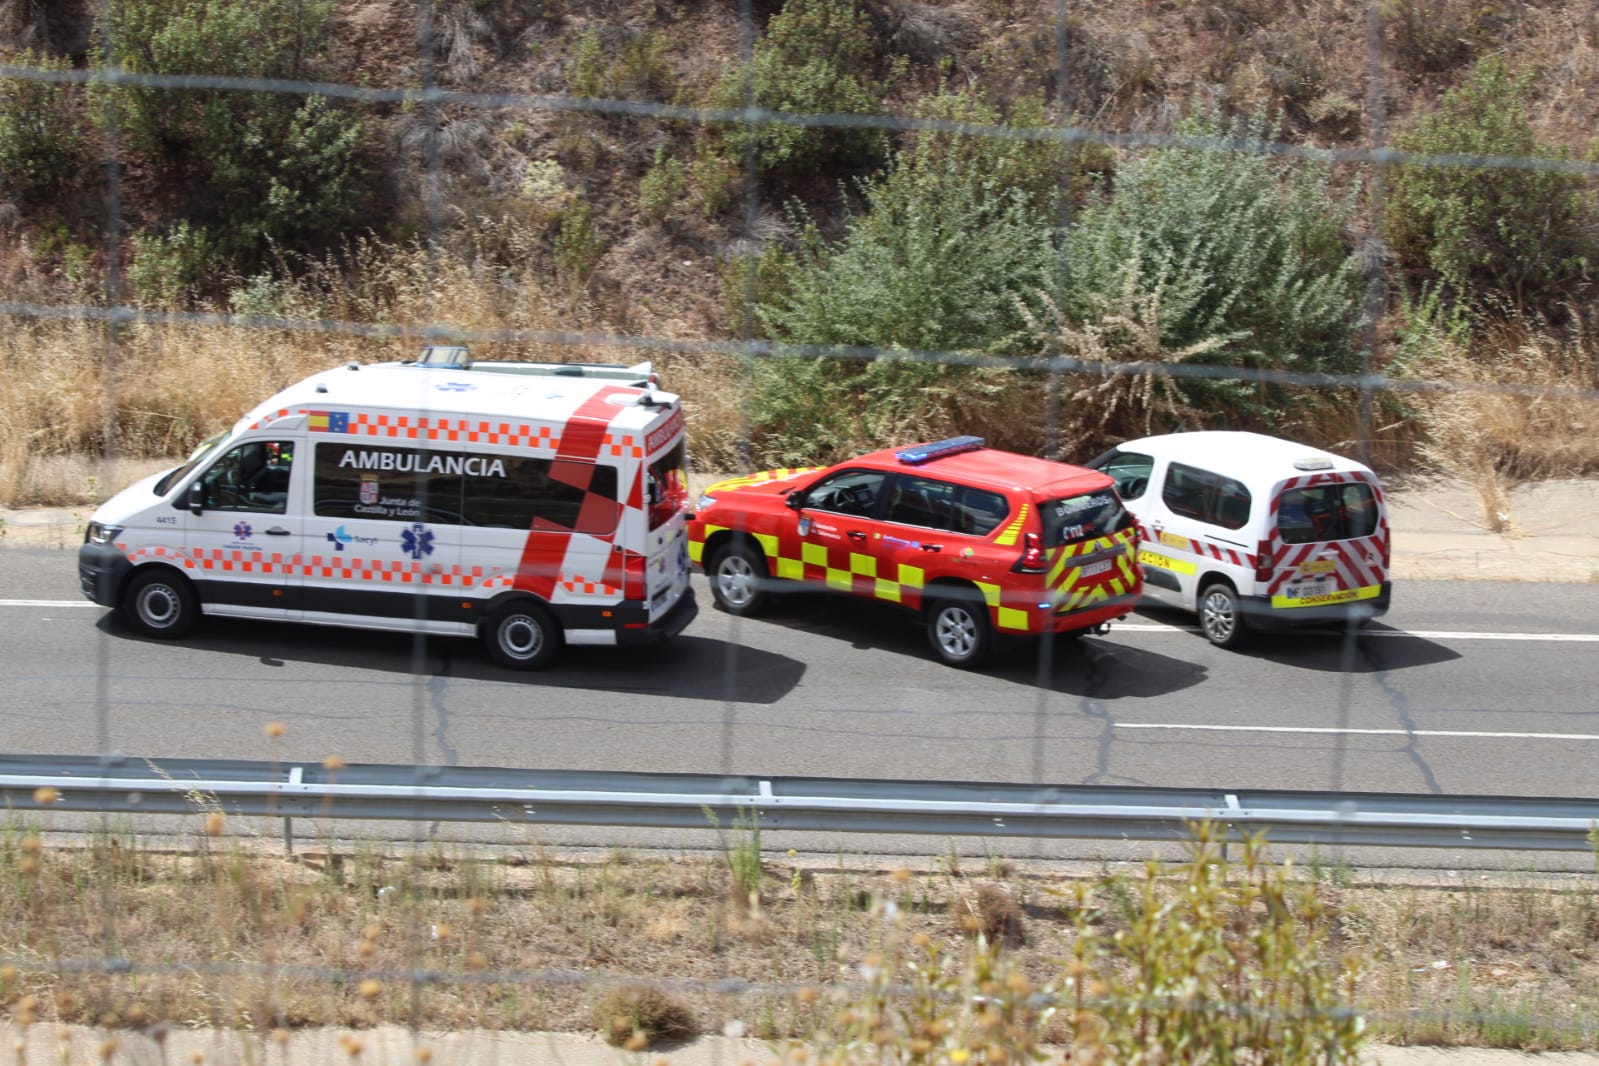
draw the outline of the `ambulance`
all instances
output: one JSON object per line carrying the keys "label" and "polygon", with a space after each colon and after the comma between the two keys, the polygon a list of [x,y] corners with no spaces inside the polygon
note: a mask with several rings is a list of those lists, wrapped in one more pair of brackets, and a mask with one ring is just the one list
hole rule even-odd
{"label": "ambulance", "polygon": [[1254,432],[1194,431],[1144,437],[1121,444],[1086,464],[1109,475],[1140,527],[1144,598],[1195,612],[1205,637],[1220,647],[1234,647],[1253,630],[1328,624],[1358,626],[1387,612],[1390,602],[1390,533],[1383,491],[1375,472],[1357,461],[1300,443]]}
{"label": "ambulance", "polygon": [[429,346],[417,360],[340,367],[312,375],[256,406],[228,432],[203,442],[182,465],[129,486],[94,512],[78,557],[83,595],[115,611],[138,633],[159,638],[180,638],[205,615],[480,638],[492,660],[509,669],[543,668],[567,645],[624,645],[669,640],[697,615],[687,551],[684,417],[679,397],[661,390],[648,365],[474,362],[465,347]]}

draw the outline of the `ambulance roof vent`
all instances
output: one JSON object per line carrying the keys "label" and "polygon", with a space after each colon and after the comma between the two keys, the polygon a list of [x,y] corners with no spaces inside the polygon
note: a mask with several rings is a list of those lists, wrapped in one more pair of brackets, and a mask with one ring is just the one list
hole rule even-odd
{"label": "ambulance roof vent", "polygon": [[472,362],[468,348],[464,346],[427,345],[423,347],[420,356],[409,364],[417,366],[463,370],[471,368]]}
{"label": "ambulance roof vent", "polygon": [[1333,462],[1327,457],[1309,457],[1300,459],[1294,461],[1293,466],[1297,469],[1303,471],[1310,471],[1329,470],[1333,468]]}
{"label": "ambulance roof vent", "polygon": [[894,454],[903,463],[915,465],[926,462],[936,458],[980,449],[985,446],[985,439],[977,436],[959,436],[932,443],[923,444],[897,450]]}

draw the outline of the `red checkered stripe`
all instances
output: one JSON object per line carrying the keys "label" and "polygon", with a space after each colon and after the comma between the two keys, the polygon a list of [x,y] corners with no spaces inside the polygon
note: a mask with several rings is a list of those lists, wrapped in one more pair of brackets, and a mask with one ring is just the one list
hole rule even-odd
{"label": "red checkered stripe", "polygon": [[[561,439],[551,426],[459,418],[379,414],[351,411],[347,429],[341,435],[356,435],[395,440],[421,440],[450,443],[476,443],[532,449],[560,449]],[[640,439],[632,433],[619,434],[605,433],[600,446],[613,457],[643,459],[644,451]],[[250,429],[260,429],[292,414],[312,414],[311,407],[293,410],[283,409],[264,415],[251,424]]]}
{"label": "red checkered stripe", "polygon": [[[1324,541],[1290,546],[1282,542],[1276,521],[1278,508],[1283,492],[1289,489],[1332,483],[1365,482],[1371,485],[1374,492],[1379,489],[1373,478],[1361,472],[1323,473],[1291,479],[1285,483],[1271,502],[1271,545],[1278,568],[1266,594],[1277,595],[1298,575],[1298,567],[1323,548]],[[1341,588],[1358,588],[1379,584],[1383,576],[1379,568],[1367,564],[1362,557],[1365,538],[1352,541],[1336,541],[1326,545],[1332,557]],[[1386,518],[1381,518],[1376,536],[1379,555],[1385,552],[1389,534]]]}
{"label": "red checkered stripe", "polygon": [[575,595],[588,596],[603,595],[618,599],[621,595],[623,590],[602,581],[595,581],[575,578],[562,580],[557,583],[557,589]]}
{"label": "red checkered stripe", "polygon": [[252,430],[259,429],[271,424],[293,413],[305,413],[303,410],[299,412],[292,412],[285,408],[264,414],[248,427]]}
{"label": "red checkered stripe", "polygon": [[300,575],[311,578],[374,581],[398,584],[413,584],[466,589],[486,587],[482,566],[437,568],[417,560],[365,559],[343,555],[313,555],[300,565]]}

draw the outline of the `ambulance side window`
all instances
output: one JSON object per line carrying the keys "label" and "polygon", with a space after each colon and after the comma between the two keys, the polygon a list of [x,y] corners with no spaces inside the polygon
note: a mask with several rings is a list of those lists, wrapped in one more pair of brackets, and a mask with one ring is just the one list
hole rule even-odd
{"label": "ambulance side window", "polygon": [[498,462],[466,477],[462,511],[468,524],[498,528],[607,535],[615,530],[621,506],[617,498],[617,468],[603,465],[568,462],[556,463],[544,458],[496,457]]}
{"label": "ambulance side window", "polygon": [[403,522],[428,522],[452,524],[460,523],[461,475],[450,468],[449,453],[357,443],[327,442],[315,445],[313,513],[320,517]]}
{"label": "ambulance side window", "polygon": [[272,514],[282,514],[286,512],[294,443],[282,441],[251,441],[236,446],[219,457],[200,478],[202,504],[205,509]]}

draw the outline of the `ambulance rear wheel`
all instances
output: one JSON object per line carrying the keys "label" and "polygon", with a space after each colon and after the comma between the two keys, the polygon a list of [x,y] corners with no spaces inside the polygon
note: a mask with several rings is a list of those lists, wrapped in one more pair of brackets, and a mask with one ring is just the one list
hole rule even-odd
{"label": "ambulance rear wheel", "polygon": [[198,601],[188,580],[176,572],[162,568],[152,568],[136,574],[129,583],[124,596],[122,614],[132,628],[147,636],[165,639],[175,639],[183,636],[191,630],[198,612]]}
{"label": "ambulance rear wheel", "polygon": [[711,561],[709,576],[713,597],[718,605],[728,613],[740,616],[754,615],[764,609],[770,598],[765,588],[769,579],[764,557],[745,542],[734,542],[718,548]]}
{"label": "ambulance rear wheel", "polygon": [[986,660],[993,642],[987,607],[981,597],[974,593],[970,596],[950,597],[934,600],[927,609],[926,619],[929,644],[936,656],[945,664],[960,668],[974,668]]}
{"label": "ambulance rear wheel", "polygon": [[1232,588],[1222,583],[1213,583],[1205,588],[1201,594],[1199,606],[1199,618],[1201,629],[1209,641],[1219,647],[1228,648],[1235,647],[1244,640],[1245,628],[1236,594]]}
{"label": "ambulance rear wheel", "polygon": [[546,609],[535,603],[524,601],[510,604],[488,617],[483,633],[483,638],[490,656],[498,665],[510,669],[530,670],[542,668],[553,660],[561,645],[561,634],[558,624]]}

